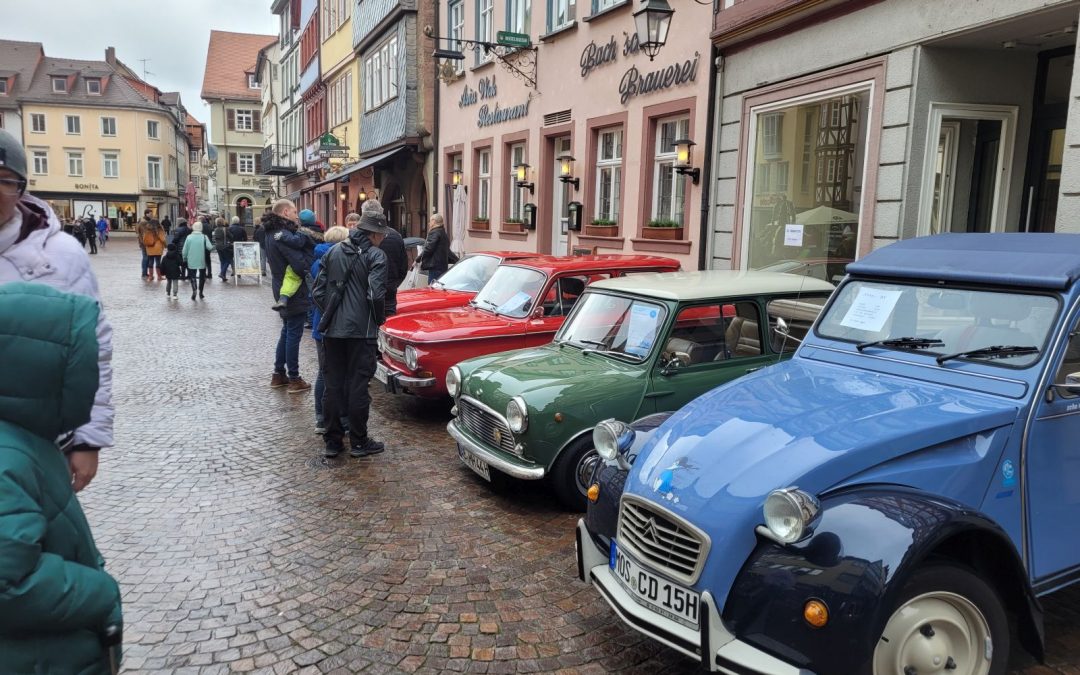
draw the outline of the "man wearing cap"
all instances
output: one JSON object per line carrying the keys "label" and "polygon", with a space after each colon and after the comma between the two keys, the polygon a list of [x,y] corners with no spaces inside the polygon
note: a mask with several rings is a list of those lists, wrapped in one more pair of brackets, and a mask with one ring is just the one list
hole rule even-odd
{"label": "man wearing cap", "polygon": [[324,255],[314,286],[312,297],[322,313],[318,329],[323,334],[325,381],[323,415],[326,422],[325,457],[337,457],[344,449],[345,434],[341,421],[342,416],[347,416],[349,424],[350,455],[356,458],[382,453],[385,445],[368,436],[368,422],[371,399],[368,388],[376,366],[378,327],[385,319],[384,297],[387,280],[387,266],[385,254],[378,247],[388,232],[383,215],[365,214],[346,240],[336,245]]}
{"label": "man wearing cap", "polygon": [[[91,269],[87,254],[75,239],[63,233],[58,219],[46,203],[26,194],[27,176],[26,156],[20,142],[0,128],[0,284],[21,281],[47,284],[63,291],[89,296],[100,302],[98,283]],[[76,429],[71,437],[64,440],[74,488],[77,492],[87,486],[97,473],[99,448],[112,446],[114,410],[111,398],[112,370],[111,326],[102,310],[99,314],[96,330],[98,342],[98,385],[90,422]]]}

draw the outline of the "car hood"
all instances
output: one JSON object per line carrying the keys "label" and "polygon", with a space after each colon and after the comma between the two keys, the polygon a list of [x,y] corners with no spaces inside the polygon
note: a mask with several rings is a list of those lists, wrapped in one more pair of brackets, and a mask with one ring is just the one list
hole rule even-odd
{"label": "car hood", "polygon": [[[816,495],[862,474],[869,481],[903,483],[911,474],[883,470],[953,441],[1011,424],[1016,419],[1017,405],[973,392],[841,366],[793,360],[769,368],[704,394],[672,416],[637,458],[627,483],[627,492],[655,502],[707,531],[717,552],[706,565],[712,591],[721,599],[756,542],[754,527],[762,523],[761,507],[769,491],[794,485]],[[997,461],[986,451],[946,457],[941,463],[955,472]]]}
{"label": "car hood", "polygon": [[449,290],[430,288],[412,289],[400,291],[397,296],[397,313],[402,314],[410,312],[438,310],[464,306],[476,294],[473,292]]}
{"label": "car hood", "polygon": [[459,339],[503,336],[520,332],[521,320],[506,317],[467,306],[443,310],[397,315],[388,319],[381,329],[391,336],[413,343],[446,341]]}

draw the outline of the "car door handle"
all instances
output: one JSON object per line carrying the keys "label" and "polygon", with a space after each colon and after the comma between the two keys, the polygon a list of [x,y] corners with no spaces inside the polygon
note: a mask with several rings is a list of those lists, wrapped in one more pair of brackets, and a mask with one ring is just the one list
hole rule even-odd
{"label": "car door handle", "polygon": [[762,366],[758,366],[756,367],[750,368],[745,370],[745,374],[749,374],[757,371],[762,369],[764,367]]}
{"label": "car door handle", "polygon": [[657,398],[673,394],[675,391],[654,391],[648,392],[644,395],[644,398],[649,399]]}

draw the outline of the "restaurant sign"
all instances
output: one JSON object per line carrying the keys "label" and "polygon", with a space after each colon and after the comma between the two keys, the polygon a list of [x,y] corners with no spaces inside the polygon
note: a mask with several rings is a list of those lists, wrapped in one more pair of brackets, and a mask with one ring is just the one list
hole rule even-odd
{"label": "restaurant sign", "polygon": [[695,52],[694,58],[681,63],[676,63],[662,69],[643,74],[633,65],[623,76],[620,82],[619,90],[621,103],[625,105],[630,99],[636,96],[666,89],[676,86],[695,81],[701,53]]}
{"label": "restaurant sign", "polygon": [[526,117],[528,117],[531,98],[522,104],[514,106],[503,108],[496,102],[493,107],[486,104],[481,107],[478,112],[478,127],[482,128],[509,121]]}

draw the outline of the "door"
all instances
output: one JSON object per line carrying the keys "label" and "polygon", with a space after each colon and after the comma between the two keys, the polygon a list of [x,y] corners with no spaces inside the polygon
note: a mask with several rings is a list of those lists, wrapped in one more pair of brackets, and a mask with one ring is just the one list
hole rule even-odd
{"label": "door", "polygon": [[572,199],[571,192],[571,186],[561,181],[561,163],[559,158],[570,153],[571,141],[570,136],[554,139],[554,160],[552,184],[553,190],[551,217],[551,239],[552,245],[551,254],[556,255],[565,255],[569,254],[568,245],[568,205]]}
{"label": "door", "polygon": [[533,312],[528,324],[527,347],[549,344],[589,282],[589,278],[582,276],[563,276],[551,281],[541,296],[542,300],[539,306],[533,308]]}
{"label": "door", "polygon": [[680,308],[662,345],[661,355],[650,376],[641,414],[676,410],[710,389],[767,365],[771,361],[763,347],[760,308],[752,301],[686,306]]}
{"label": "door", "polygon": [[1036,93],[1022,208],[1022,230],[1032,232],[1051,232],[1055,230],[1065,138],[1068,101],[1074,61],[1074,49],[1070,47],[1062,50],[1053,50],[1040,54],[1036,82]]}
{"label": "door", "polygon": [[[1028,437],[1026,460],[1029,528],[1033,578],[1037,580],[1075,568],[1080,568],[1080,537],[1075,536],[1075,524],[1080,518],[1080,437],[1080,391],[1073,393],[1056,388],[1051,396],[1039,396],[1037,413]],[[1071,332],[1065,348],[1053,362],[1054,384],[1080,384],[1080,324],[1074,311]]]}

